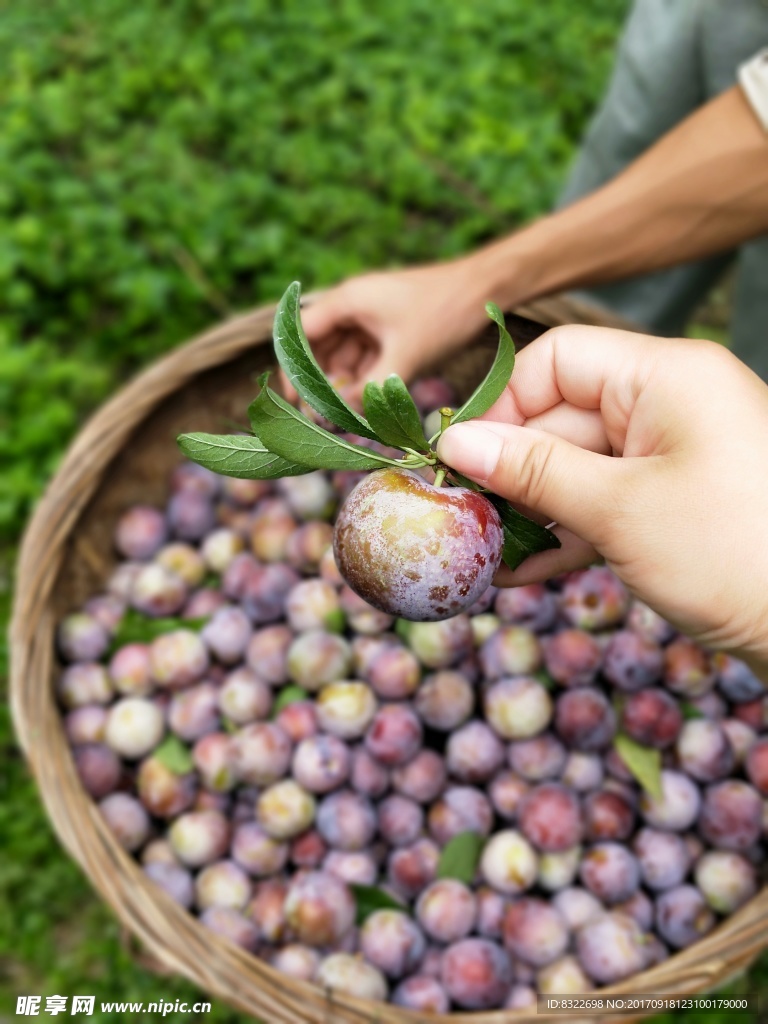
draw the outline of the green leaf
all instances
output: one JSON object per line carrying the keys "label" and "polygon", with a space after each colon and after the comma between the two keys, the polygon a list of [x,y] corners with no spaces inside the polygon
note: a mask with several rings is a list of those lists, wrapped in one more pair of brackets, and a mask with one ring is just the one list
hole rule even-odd
{"label": "green leaf", "polygon": [[393,373],[386,379],[383,386],[373,382],[366,384],[363,394],[363,406],[369,423],[384,443],[401,449],[412,448],[422,451],[429,449],[428,439],[425,437],[419,412],[404,383],[400,377]]}
{"label": "green leaf", "polygon": [[453,878],[461,881],[468,885],[473,882],[485,840],[483,836],[473,831],[466,831],[458,834],[451,839],[441,851],[437,869],[437,878]]}
{"label": "green leaf", "polygon": [[357,915],[357,925],[361,926],[369,916],[379,910],[397,910],[410,915],[409,908],[378,887],[358,884],[350,884],[349,887],[355,900]]}
{"label": "green leaf", "polygon": [[504,317],[498,306],[489,302],[485,308],[490,318],[496,322],[499,328],[499,346],[493,363],[486,377],[478,386],[470,397],[459,409],[450,422],[457,423],[481,416],[496,402],[503,392],[513,372],[515,357],[514,344],[504,324]]}
{"label": "green leaf", "polygon": [[495,507],[501,519],[504,530],[504,544],[502,554],[503,561],[511,569],[515,569],[530,555],[546,550],[559,548],[561,544],[556,535],[550,530],[537,524],[516,510],[504,499],[492,494],[485,494]]}
{"label": "green leaf", "polygon": [[394,630],[397,636],[407,644],[409,641],[414,623],[406,619],[398,618],[395,623]]}
{"label": "green leaf", "polygon": [[312,421],[270,389],[266,383],[267,373],[260,380],[263,389],[249,407],[249,416],[255,432],[270,451],[287,459],[295,459],[315,469],[367,470],[399,465],[398,461],[382,456],[371,450],[354,444],[337,435],[330,433]]}
{"label": "green leaf", "polygon": [[309,693],[297,685],[288,685],[280,690],[274,702],[272,709],[272,716],[274,717],[283,709],[291,704],[303,701],[309,699]]}
{"label": "green leaf", "polygon": [[153,756],[175,775],[185,775],[194,769],[194,761],[189,750],[176,735],[169,734],[155,750]]}
{"label": "green leaf", "polygon": [[659,750],[643,746],[625,734],[618,733],[614,740],[614,747],[629,771],[650,796],[656,799],[662,799],[661,768],[661,754]]}
{"label": "green leaf", "polygon": [[289,459],[282,458],[267,449],[258,437],[247,435],[216,435],[205,433],[181,434],[176,440],[183,453],[193,461],[213,471],[227,476],[248,479],[276,479],[281,477],[305,474],[311,471],[312,467],[301,465]]}
{"label": "green leaf", "polygon": [[696,706],[687,701],[681,701],[679,704],[680,711],[684,720],[698,719],[706,717]]}
{"label": "green leaf", "polygon": [[154,618],[143,615],[133,609],[128,609],[122,618],[118,627],[113,636],[110,648],[110,654],[118,648],[128,643],[151,643],[154,639],[177,629],[186,629],[198,632],[208,621],[208,617],[196,618]]}
{"label": "green leaf", "polygon": [[457,485],[474,491],[487,493],[486,489],[474,481],[453,469],[448,466],[449,482],[450,478],[454,478]]}
{"label": "green leaf", "polygon": [[545,669],[541,669],[533,673],[534,678],[546,689],[550,691],[556,688],[555,680],[551,676]]}
{"label": "green leaf", "polygon": [[274,348],[279,364],[300,396],[317,412],[344,430],[375,440],[379,439],[369,424],[344,401],[330,383],[313,355],[302,326],[300,316],[300,299],[301,287],[299,282],[293,282],[286,290],[279,303],[274,320],[273,334]]}

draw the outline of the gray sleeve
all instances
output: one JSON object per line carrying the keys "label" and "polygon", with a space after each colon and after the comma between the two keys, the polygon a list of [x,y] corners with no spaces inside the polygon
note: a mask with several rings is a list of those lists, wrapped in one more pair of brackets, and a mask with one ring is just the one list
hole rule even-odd
{"label": "gray sleeve", "polygon": [[764,49],[751,59],[740,66],[738,70],[738,77],[739,83],[747,99],[764,128],[768,131],[768,49]]}

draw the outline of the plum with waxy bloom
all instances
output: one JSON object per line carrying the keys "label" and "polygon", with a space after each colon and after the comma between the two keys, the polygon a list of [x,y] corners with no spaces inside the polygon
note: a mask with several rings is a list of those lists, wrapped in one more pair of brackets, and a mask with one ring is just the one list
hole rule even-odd
{"label": "plum with waxy bloom", "polygon": [[490,584],[501,561],[503,531],[497,511],[484,496],[464,488],[438,488],[411,471],[394,468],[378,470],[368,475],[347,498],[338,515],[334,531],[334,553],[340,571],[352,589],[372,605],[389,614],[416,621],[444,620],[471,606]]}

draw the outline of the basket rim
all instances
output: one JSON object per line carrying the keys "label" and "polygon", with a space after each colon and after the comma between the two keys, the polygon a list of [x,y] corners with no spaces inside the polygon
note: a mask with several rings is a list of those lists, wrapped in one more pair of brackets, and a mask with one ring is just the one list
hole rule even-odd
{"label": "basket rim", "polygon": [[[54,620],[50,604],[59,576],[65,545],[129,435],[169,396],[199,376],[269,341],[276,304],[270,303],[232,317],[172,350],[120,389],[90,417],[72,442],[24,530],[17,562],[9,636],[11,713],[18,741],[37,783],[49,819],[61,843],[120,921],[160,964],[244,1012],[278,1024],[328,1021],[433,1024],[438,1021],[497,1024],[507,1021],[562,1020],[562,1015],[527,1010],[480,1013],[426,1014],[328,992],[314,984],[288,979],[262,960],[215,935],[148,880],[133,857],[121,848],[106,826],[95,803],[80,786],[52,688]],[[747,967],[768,941],[768,885],[697,943],[621,983],[594,990],[601,998],[642,993],[687,995],[713,988]],[[557,297],[520,306],[515,313],[553,325],[561,322]],[[600,310],[600,323],[631,329],[630,325]],[[588,314],[589,305],[578,301],[568,306]],[[307,294],[308,303],[321,293]]]}

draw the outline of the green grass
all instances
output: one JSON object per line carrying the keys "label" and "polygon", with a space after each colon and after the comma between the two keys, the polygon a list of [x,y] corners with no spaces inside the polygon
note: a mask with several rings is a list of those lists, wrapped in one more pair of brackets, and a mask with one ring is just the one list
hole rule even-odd
{"label": "green grass", "polygon": [[[0,393],[0,618],[7,621],[12,560],[22,523],[84,416],[129,374],[229,311],[274,299],[297,277],[310,289],[362,269],[451,256],[541,213],[549,207],[608,74],[626,0],[487,1],[481,5],[410,0],[285,3],[236,0],[51,0],[43,4],[0,4]],[[92,994],[104,1000],[200,999],[186,982],[158,978],[137,966],[122,944],[118,925],[59,847],[41,808],[34,785],[14,745],[7,706],[0,707],[0,1014],[13,1015],[18,994]],[[217,1001],[208,1022],[234,1022],[243,1019]],[[754,989],[764,985],[765,965],[746,984]],[[7,649],[2,647],[0,674],[6,675]]]}

